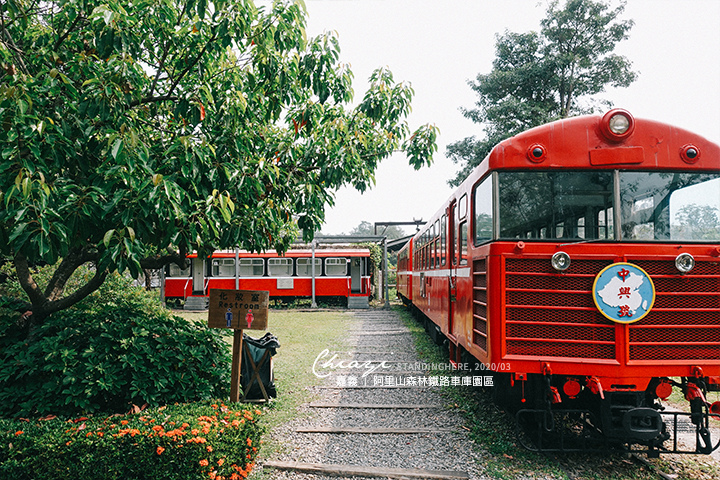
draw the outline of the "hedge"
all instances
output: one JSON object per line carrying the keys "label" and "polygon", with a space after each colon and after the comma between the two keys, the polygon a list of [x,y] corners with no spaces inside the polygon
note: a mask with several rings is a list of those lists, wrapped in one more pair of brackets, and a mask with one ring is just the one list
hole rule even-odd
{"label": "hedge", "polygon": [[152,479],[157,480],[239,480],[247,477],[257,456],[262,429],[258,422],[262,412],[253,407],[239,405],[227,406],[220,402],[206,402],[172,405],[149,409],[135,414],[81,417],[65,420],[52,416],[34,420],[0,420],[0,478],[19,480],[63,480],[117,478],[128,480]]}

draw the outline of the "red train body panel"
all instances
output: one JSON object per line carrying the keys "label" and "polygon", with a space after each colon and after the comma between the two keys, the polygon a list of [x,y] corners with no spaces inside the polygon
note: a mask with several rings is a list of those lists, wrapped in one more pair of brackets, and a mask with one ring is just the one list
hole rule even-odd
{"label": "red train body panel", "polygon": [[[216,252],[207,259],[198,258],[195,254],[189,256],[189,267],[182,270],[172,266],[167,269],[164,282],[166,299],[186,299],[192,296],[207,296],[210,289],[239,289],[268,291],[271,298],[308,298],[312,296],[312,251],[308,249],[294,249],[281,256],[273,251],[261,253],[238,252],[239,264],[237,278],[235,271],[235,252],[230,251]],[[370,251],[362,248],[319,249],[315,253],[315,297],[369,297],[371,293],[369,267]]]}
{"label": "red train body panel", "polygon": [[[614,110],[603,116],[576,117],[537,127],[500,143],[398,255],[410,259],[408,269],[398,269],[398,294],[430,320],[448,341],[452,361],[459,361],[467,352],[485,369],[495,372],[500,383],[495,389],[514,390],[530,379],[547,384],[535,402],[541,404],[549,394],[557,407],[581,398],[634,394],[652,423],[652,402],[666,393],[665,383],[677,376],[695,414],[710,405],[696,400],[699,391],[715,390],[720,372],[720,147],[695,134],[661,123],[633,118],[627,111]],[[652,443],[645,435],[629,428],[627,440]],[[681,271],[676,263],[695,263],[689,271]],[[634,286],[631,290],[624,282],[632,270]],[[565,392],[567,382],[578,382],[581,394],[574,385]],[[712,447],[701,444],[697,450],[706,453]],[[560,268],[553,267],[556,254]]]}

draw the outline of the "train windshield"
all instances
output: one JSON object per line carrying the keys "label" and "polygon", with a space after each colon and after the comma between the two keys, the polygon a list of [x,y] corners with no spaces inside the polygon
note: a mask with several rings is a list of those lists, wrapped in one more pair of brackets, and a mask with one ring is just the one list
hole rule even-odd
{"label": "train windshield", "polygon": [[720,240],[720,174],[669,172],[620,172],[620,192],[622,225],[621,230],[623,240],[650,241],[654,240],[716,242]]}
{"label": "train windshield", "polygon": [[500,238],[573,239],[613,239],[613,171],[532,171],[530,172],[500,172],[498,177],[499,192]]}
{"label": "train windshield", "polygon": [[614,207],[614,175],[619,176],[620,221],[620,238],[627,241],[675,241],[716,242],[720,240],[720,174],[711,173],[661,172],[616,172],[608,171],[558,171],[498,172],[499,201],[499,238],[582,240],[616,239]]}

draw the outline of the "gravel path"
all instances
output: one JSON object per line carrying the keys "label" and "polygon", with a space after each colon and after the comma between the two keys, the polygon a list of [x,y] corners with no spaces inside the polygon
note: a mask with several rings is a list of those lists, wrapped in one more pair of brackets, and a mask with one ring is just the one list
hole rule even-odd
{"label": "gravel path", "polygon": [[[463,419],[457,414],[443,407],[444,401],[438,388],[427,386],[423,372],[417,370],[418,357],[414,350],[410,333],[395,312],[383,310],[354,311],[350,333],[342,352],[328,352],[324,360],[333,362],[325,368],[316,364],[316,371],[329,374],[325,379],[325,385],[313,389],[317,396],[312,403],[303,405],[301,419],[276,429],[272,434],[275,440],[289,448],[271,461],[276,462],[296,462],[309,464],[358,466],[447,471],[449,478],[467,478],[473,480],[485,478],[481,471],[484,460],[463,428]],[[393,433],[309,433],[296,431],[319,428],[422,429],[420,433],[405,434]],[[319,480],[357,477],[297,472],[293,470],[270,470],[265,466],[263,471],[270,471],[269,479]],[[315,407],[318,403],[348,405],[364,404],[375,408]],[[397,474],[364,478],[411,478]],[[345,367],[353,366],[358,368],[333,368],[341,360]],[[398,408],[377,408],[382,405],[396,405]],[[402,408],[415,404],[424,408]],[[329,350],[339,346],[327,346]]]}

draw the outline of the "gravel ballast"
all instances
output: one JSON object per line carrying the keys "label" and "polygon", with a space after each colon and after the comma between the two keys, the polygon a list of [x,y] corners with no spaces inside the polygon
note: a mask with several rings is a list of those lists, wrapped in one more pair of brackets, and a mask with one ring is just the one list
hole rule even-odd
{"label": "gravel ballast", "polygon": [[[439,388],[417,380],[428,375],[451,376],[451,371],[429,372],[416,369],[421,362],[414,349],[410,332],[398,315],[390,310],[353,311],[348,337],[343,345],[328,345],[328,353],[316,366],[316,371],[327,375],[321,387],[310,387],[308,402],[302,406],[297,420],[281,426],[271,433],[271,438],[285,448],[264,462],[291,462],[329,466],[372,467],[385,469],[381,476],[370,477],[368,472],[359,474],[366,478],[422,478],[424,471],[437,471],[440,478],[483,479],[484,455],[476,448],[463,425],[464,421],[460,414],[447,408]],[[358,477],[354,475],[303,473],[297,470],[277,470],[260,466],[270,479],[320,480]],[[349,429],[376,431],[382,429],[419,429],[420,433],[309,433],[295,431],[299,429]],[[339,404],[343,407],[313,408],[311,404]],[[322,368],[320,364],[332,360],[332,367]],[[419,476],[412,476],[413,469],[420,470]],[[374,408],[353,408],[358,405],[372,406]],[[377,408],[392,404],[399,408]],[[336,367],[341,360],[343,368]]]}

